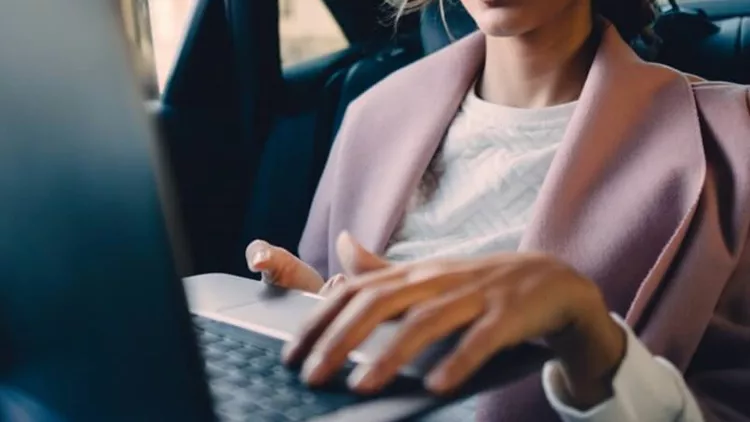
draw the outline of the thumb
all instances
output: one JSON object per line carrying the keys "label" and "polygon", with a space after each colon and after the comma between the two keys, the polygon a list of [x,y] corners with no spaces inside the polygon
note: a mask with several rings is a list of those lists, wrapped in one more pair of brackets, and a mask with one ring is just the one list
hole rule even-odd
{"label": "thumb", "polygon": [[274,247],[267,242],[262,240],[255,240],[248,245],[245,252],[249,270],[255,272],[271,272],[277,270],[278,264],[278,254],[271,254]]}
{"label": "thumb", "polygon": [[348,232],[345,231],[338,237],[336,247],[338,256],[343,269],[349,275],[357,275],[385,268],[391,265],[388,261],[368,251],[357,242]]}
{"label": "thumb", "polygon": [[281,287],[317,292],[323,284],[324,280],[316,271],[284,248],[274,246],[263,240],[255,240],[246,248],[246,255],[249,269],[254,272],[261,272],[263,281]]}

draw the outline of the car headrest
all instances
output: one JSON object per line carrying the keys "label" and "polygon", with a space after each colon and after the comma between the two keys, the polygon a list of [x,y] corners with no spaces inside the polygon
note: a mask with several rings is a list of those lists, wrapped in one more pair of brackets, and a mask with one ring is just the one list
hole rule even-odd
{"label": "car headrest", "polygon": [[422,10],[421,23],[420,30],[425,54],[430,54],[467,35],[477,30],[476,24],[459,1],[445,1],[444,18],[438,1],[433,1]]}
{"label": "car headrest", "polygon": [[[750,85],[750,3],[745,3],[745,9],[736,8],[732,10],[736,15],[720,14],[709,16],[704,9],[686,9],[664,13],[655,26],[655,30],[663,42],[656,61],[710,80],[720,80]],[[737,1],[738,7],[741,1]]]}

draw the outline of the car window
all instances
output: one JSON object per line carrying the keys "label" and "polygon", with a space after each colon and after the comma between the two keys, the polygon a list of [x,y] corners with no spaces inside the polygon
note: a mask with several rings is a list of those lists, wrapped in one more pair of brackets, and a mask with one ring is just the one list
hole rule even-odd
{"label": "car window", "polygon": [[158,96],[163,90],[181,47],[184,37],[198,0],[118,0],[124,26],[125,32],[135,51],[137,73],[147,94],[151,98]]}
{"label": "car window", "polygon": [[160,89],[163,89],[178,55],[198,0],[147,0],[151,27],[151,34],[154,46],[154,55],[156,72]]}
{"label": "car window", "polygon": [[289,67],[348,47],[348,42],[340,27],[322,0],[279,0],[279,11],[280,21],[279,28],[282,66]]}
{"label": "car window", "polygon": [[[188,25],[191,20],[198,0],[118,0],[126,33],[135,49],[137,71],[148,97],[155,98],[162,92],[179,53]],[[338,24],[322,0],[279,0],[279,25],[281,57],[283,67],[292,66],[346,48],[349,43]]]}

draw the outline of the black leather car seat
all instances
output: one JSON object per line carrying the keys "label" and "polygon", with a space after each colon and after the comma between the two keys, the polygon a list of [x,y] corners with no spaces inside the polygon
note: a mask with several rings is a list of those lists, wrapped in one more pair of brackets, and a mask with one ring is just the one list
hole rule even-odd
{"label": "black leather car seat", "polygon": [[[656,22],[654,29],[661,39],[662,43],[655,57],[648,58],[653,60],[708,79],[750,84],[750,0],[703,0],[678,2],[678,8],[665,11]],[[476,30],[476,25],[459,2],[445,2],[445,13],[443,17],[437,2],[433,2],[423,11],[421,33],[425,52],[429,54]]]}
{"label": "black leather car seat", "polygon": [[445,7],[444,14],[442,13],[438,3],[434,1],[422,11],[420,31],[425,54],[430,54],[473,32],[477,29],[475,22],[459,2],[445,1]]}
{"label": "black leather car seat", "polygon": [[[295,114],[274,125],[274,129],[265,145],[262,158],[257,170],[256,180],[246,207],[244,226],[240,230],[241,244],[238,249],[254,239],[262,239],[295,252],[303,230],[319,179],[326,164],[331,146],[348,104],[366,90],[392,72],[423,56],[418,34],[410,34],[390,40],[384,45],[367,46],[358,60],[336,71],[328,78],[321,93],[315,97],[316,105],[313,113]],[[235,253],[230,272],[245,276],[251,275],[245,264],[242,253]],[[300,128],[313,128],[308,132],[300,132]]]}
{"label": "black leather car seat", "polygon": [[691,2],[691,7],[665,13],[655,25],[655,30],[664,42],[656,61],[711,80],[720,80],[746,84],[750,84],[750,0],[715,1],[707,0],[703,2]]}

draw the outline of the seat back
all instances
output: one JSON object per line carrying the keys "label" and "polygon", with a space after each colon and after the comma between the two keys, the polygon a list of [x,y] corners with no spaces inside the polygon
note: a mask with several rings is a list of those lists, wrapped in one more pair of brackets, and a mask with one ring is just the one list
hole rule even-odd
{"label": "seat back", "polygon": [[464,8],[460,2],[445,2],[444,14],[438,3],[434,2],[426,7],[422,11],[420,32],[422,37],[425,54],[430,54],[448,45],[453,41],[461,38],[477,30],[477,25]]}
{"label": "seat back", "polygon": [[[348,104],[370,87],[390,74],[422,56],[421,43],[418,37],[409,35],[391,40],[386,46],[370,47],[354,62],[343,66],[328,77],[322,92],[316,95],[304,92],[298,95],[314,96],[315,113],[290,113],[284,116],[279,116],[266,143],[253,190],[246,212],[246,220],[241,237],[244,243],[260,238],[295,252],[303,230],[319,179],[326,164],[331,146]],[[242,261],[232,264],[232,272],[245,276],[252,275]]]}

